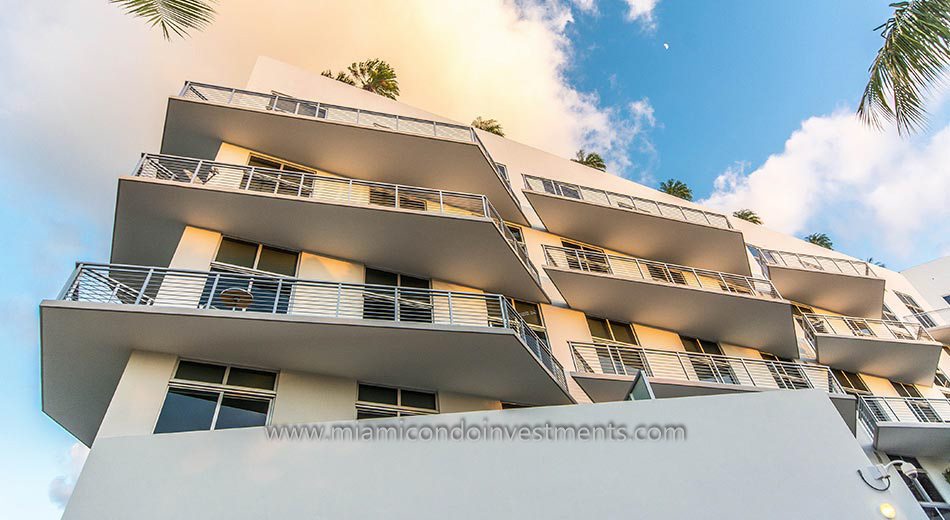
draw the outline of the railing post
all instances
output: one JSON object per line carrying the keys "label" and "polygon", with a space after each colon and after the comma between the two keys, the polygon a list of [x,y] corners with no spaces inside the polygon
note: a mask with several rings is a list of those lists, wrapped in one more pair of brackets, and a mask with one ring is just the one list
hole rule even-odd
{"label": "railing post", "polygon": [[276,314],[277,312],[279,302],[280,302],[283,280],[281,277],[278,281],[277,289],[274,301],[272,308],[272,314]]}
{"label": "railing post", "polygon": [[357,108],[356,113],[356,124],[359,125],[360,123],[361,110]]}
{"label": "railing post", "polygon": [[397,286],[393,288],[394,299],[395,321],[401,321],[401,315],[400,294],[400,290]]}
{"label": "railing post", "polygon": [[243,189],[249,191],[250,187],[255,171],[255,167],[251,167],[251,168],[248,173],[248,178],[246,183]]}
{"label": "railing post", "polygon": [[203,160],[199,160],[197,164],[190,180],[190,183],[193,184],[198,178],[204,161]]}
{"label": "railing post", "polygon": [[395,130],[398,131],[400,131],[400,118],[398,114],[395,115],[396,125],[394,126],[396,126]]}
{"label": "railing post", "polygon": [[444,214],[445,213],[444,200],[444,194],[440,189],[439,191],[439,200],[440,214]]}
{"label": "railing post", "polygon": [[[739,360],[749,379],[752,386],[758,386],[755,380],[750,371],[745,359],[740,357]],[[731,367],[731,361],[730,364]]]}
{"label": "railing post", "polygon": [[454,325],[453,303],[452,298],[452,293],[450,290],[447,294],[448,307],[449,317],[449,325]]}
{"label": "railing post", "polygon": [[354,181],[351,177],[348,182],[348,186],[347,201],[348,203],[352,203],[352,199],[353,185]]}
{"label": "railing post", "polygon": [[217,286],[220,279],[220,273],[214,273],[214,281],[211,288],[209,297],[208,301],[205,306],[206,309],[211,309],[215,295]]}
{"label": "railing post", "polygon": [[676,352],[675,354],[679,362],[685,378],[687,380],[692,380],[688,371],[686,365],[682,359],[687,355]]}
{"label": "railing post", "polygon": [[81,273],[84,268],[84,264],[80,263],[77,263],[66,283],[58,296],[57,300],[66,300],[69,295],[73,292],[73,286],[76,285]]}
{"label": "railing post", "polygon": [[725,293],[726,292],[734,292],[731,287],[728,283],[726,283],[725,279],[722,273],[720,271],[718,274],[719,278],[723,285]]}
{"label": "railing post", "polygon": [[501,309],[503,327],[508,328],[512,328],[509,323],[508,315],[508,311],[506,303],[507,303],[503,296],[498,296]]}
{"label": "railing post", "polygon": [[394,193],[395,199],[394,201],[396,209],[400,207],[399,189],[399,185],[395,185]]}
{"label": "railing post", "polygon": [[[489,205],[487,196],[482,195],[483,209],[483,215],[489,218],[490,218],[490,214],[488,209]],[[499,224],[503,225],[503,222]]]}
{"label": "railing post", "polygon": [[300,173],[300,175],[298,185],[298,191],[297,195],[298,197],[302,197],[302,191],[305,179],[307,174],[303,173]]}
{"label": "railing post", "polygon": [[[341,306],[342,294],[343,284],[339,282],[338,287],[338,292],[337,296],[336,301],[335,317],[339,318],[341,313]],[[365,301],[364,304],[365,306]]]}
{"label": "railing post", "polygon": [[141,288],[138,293],[135,300],[135,305],[139,305],[144,295],[154,271],[154,268],[150,268],[148,271]]}
{"label": "railing post", "polygon": [[236,88],[232,88],[230,92],[227,104],[232,104],[234,96],[235,96],[236,92]]}

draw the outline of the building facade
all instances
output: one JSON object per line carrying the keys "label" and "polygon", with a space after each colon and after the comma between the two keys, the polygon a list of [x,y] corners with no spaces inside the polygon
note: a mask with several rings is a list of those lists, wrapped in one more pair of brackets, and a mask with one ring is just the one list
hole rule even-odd
{"label": "building facade", "polygon": [[[160,153],[144,153],[132,171],[119,179],[110,263],[79,263],[58,298],[41,303],[43,411],[93,450],[66,517],[91,519],[126,498],[195,489],[194,479],[145,491],[130,483],[135,467],[116,468],[136,455],[156,466],[174,456],[174,444],[193,441],[208,458],[196,457],[194,469],[243,445],[257,426],[356,420],[461,413],[504,420],[544,413],[567,420],[626,410],[677,410],[691,418],[705,409],[744,409],[706,449],[782,451],[791,473],[807,459],[798,448],[740,443],[736,427],[799,429],[829,441],[801,449],[861,452],[857,466],[903,459],[925,471],[900,491],[921,507],[897,507],[906,518],[950,518],[950,484],[942,475],[950,466],[950,360],[941,320],[928,318],[929,300],[907,277],[457,122],[264,58],[243,89],[191,82],[169,99]],[[757,417],[754,408],[769,399],[798,411],[790,396],[799,395],[838,413],[809,425]],[[298,454],[254,467],[261,472],[306,473]],[[319,454],[339,475],[350,461],[393,456],[363,451],[349,459],[337,452]],[[840,496],[870,500],[847,486],[863,486],[848,466]],[[752,401],[729,400],[720,394],[748,394]],[[206,504],[205,515],[229,513]],[[686,514],[657,506],[654,514]],[[417,453],[420,467],[436,463]],[[681,503],[708,508],[706,499]],[[591,406],[640,399],[651,402]],[[655,451],[669,460],[685,455]],[[559,466],[536,467],[548,475]],[[733,516],[762,517],[751,510]]]}

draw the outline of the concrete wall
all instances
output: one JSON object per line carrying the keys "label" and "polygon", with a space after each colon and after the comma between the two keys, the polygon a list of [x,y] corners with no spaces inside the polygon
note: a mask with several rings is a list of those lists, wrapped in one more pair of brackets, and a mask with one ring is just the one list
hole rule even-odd
{"label": "concrete wall", "polygon": [[109,518],[255,518],[606,518],[859,519],[880,518],[880,504],[893,504],[902,520],[924,518],[910,493],[899,481],[884,493],[870,489],[856,473],[870,463],[826,397],[815,390],[539,408],[408,418],[402,424],[454,425],[463,417],[468,424],[540,425],[545,423],[582,425],[625,424],[681,424],[687,429],[686,441],[497,441],[467,442],[269,441],[261,428],[102,439],[90,455],[63,519],[70,520]]}
{"label": "concrete wall", "polygon": [[950,304],[943,298],[950,295],[950,256],[945,256],[905,270],[900,273],[918,290],[925,301],[920,303],[927,310],[949,308]]}
{"label": "concrete wall", "polygon": [[169,354],[133,350],[99,430],[96,441],[108,437],[134,435],[148,435],[152,433],[164,401],[168,383],[172,376],[177,362],[177,357]]}

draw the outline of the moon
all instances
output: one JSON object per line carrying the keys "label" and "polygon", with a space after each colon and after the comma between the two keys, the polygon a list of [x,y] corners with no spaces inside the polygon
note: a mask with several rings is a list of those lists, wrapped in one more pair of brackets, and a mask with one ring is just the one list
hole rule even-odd
{"label": "moon", "polygon": [[668,50],[670,47],[668,43],[664,43],[663,45],[664,49]]}

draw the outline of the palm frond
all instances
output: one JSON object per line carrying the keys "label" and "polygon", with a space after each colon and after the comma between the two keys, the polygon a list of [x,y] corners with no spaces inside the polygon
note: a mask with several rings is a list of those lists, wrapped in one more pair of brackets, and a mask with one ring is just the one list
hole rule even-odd
{"label": "palm frond", "polygon": [[856,114],[869,126],[880,128],[886,123],[895,123],[900,135],[905,135],[924,129],[927,123],[926,99],[932,91],[946,80],[950,59],[950,0],[910,0],[890,4],[895,10],[893,16],[874,30],[880,30],[884,42],[869,69],[870,77],[862,95]]}
{"label": "palm frond", "polygon": [[669,179],[669,180],[661,182],[659,186],[659,191],[669,194],[688,201],[693,201],[693,195],[691,190],[688,185],[681,181],[673,179]]}
{"label": "palm frond", "polygon": [[170,41],[172,34],[183,38],[188,36],[189,31],[205,29],[214,19],[215,11],[211,3],[215,0],[109,0],[110,3],[115,4],[132,16],[144,18],[151,27],[159,26],[165,39]]}
{"label": "palm frond", "polygon": [[579,149],[574,158],[571,161],[602,171],[606,171],[606,164],[603,158],[597,152],[587,152],[583,149]]}
{"label": "palm frond", "polygon": [[827,234],[823,233],[813,233],[802,238],[808,242],[813,244],[830,250],[833,249],[833,242]]}
{"label": "palm frond", "polygon": [[360,88],[394,100],[395,100],[400,93],[396,72],[388,62],[377,58],[360,62],[354,62],[348,68],[349,76]]}
{"label": "palm frond", "polygon": [[502,125],[496,120],[484,118],[478,116],[472,121],[471,126],[497,135],[503,137],[505,136]]}
{"label": "palm frond", "polygon": [[751,223],[761,225],[763,222],[761,218],[751,209],[741,209],[733,212],[733,216],[740,219],[745,220]]}

